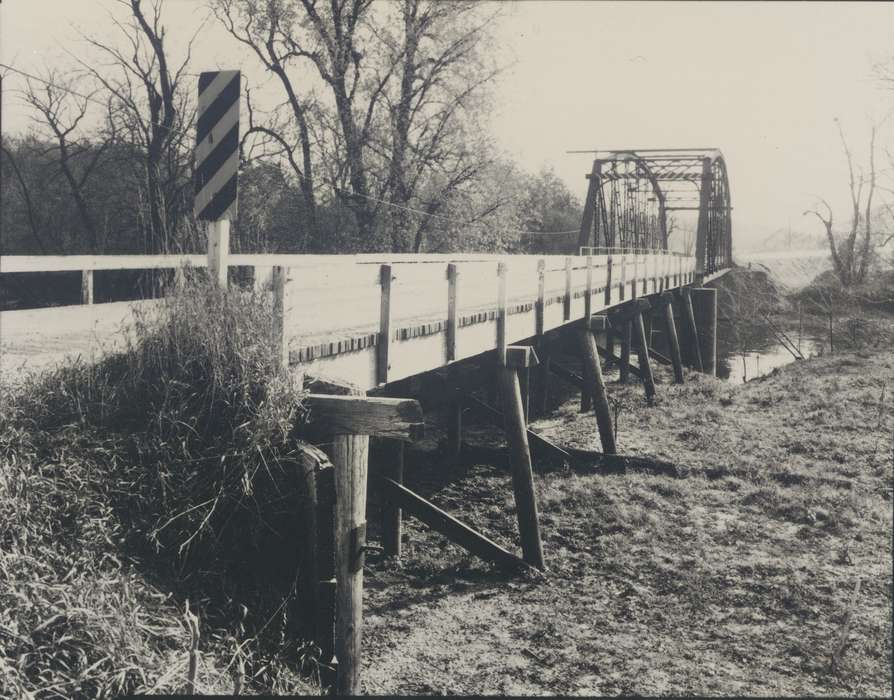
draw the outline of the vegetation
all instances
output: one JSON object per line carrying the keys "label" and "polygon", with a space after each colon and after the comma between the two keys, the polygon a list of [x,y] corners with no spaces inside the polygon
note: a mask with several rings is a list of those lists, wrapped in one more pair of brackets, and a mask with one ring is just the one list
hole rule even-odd
{"label": "vegetation", "polygon": [[[546,579],[506,578],[410,519],[402,567],[386,559],[371,560],[366,579],[368,657],[364,674],[367,692],[379,694],[451,694],[722,695],[739,694],[889,696],[891,692],[892,630],[892,489],[894,485],[894,359],[887,347],[863,343],[854,349],[795,363],[738,387],[691,372],[682,386],[674,386],[668,368],[658,367],[658,400],[647,407],[640,384],[609,383],[609,394],[636,410],[625,411],[619,436],[620,451],[672,461],[684,471],[680,479],[643,472],[609,475],[558,470],[538,474],[536,482],[547,565]],[[517,552],[519,545],[509,476],[488,465],[475,463],[462,468],[463,479],[451,479],[444,464],[436,472],[407,468],[408,485]],[[578,396],[566,394],[534,428],[562,444],[598,450],[599,440],[592,416],[579,413]],[[470,442],[494,439],[470,428]]]}
{"label": "vegetation", "polygon": [[297,493],[291,431],[300,418],[301,394],[286,372],[278,370],[269,338],[271,315],[269,303],[240,291],[224,292],[195,281],[184,293],[167,298],[156,315],[141,319],[129,349],[94,366],[75,362],[4,388],[0,413],[0,611],[0,693],[44,698],[108,696],[124,692],[177,691],[184,687],[190,655],[187,611],[199,617],[198,689],[230,693],[234,687],[293,692],[308,687],[280,662],[300,656],[286,602],[294,588]]}

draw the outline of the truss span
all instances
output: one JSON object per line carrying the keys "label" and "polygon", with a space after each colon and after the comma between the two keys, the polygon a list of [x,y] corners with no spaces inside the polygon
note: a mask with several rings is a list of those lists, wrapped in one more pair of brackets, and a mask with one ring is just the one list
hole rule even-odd
{"label": "truss span", "polygon": [[580,248],[635,249],[670,249],[695,256],[699,273],[711,274],[732,264],[731,198],[726,164],[721,150],[714,148],[690,149],[628,149],[595,151],[579,238]]}

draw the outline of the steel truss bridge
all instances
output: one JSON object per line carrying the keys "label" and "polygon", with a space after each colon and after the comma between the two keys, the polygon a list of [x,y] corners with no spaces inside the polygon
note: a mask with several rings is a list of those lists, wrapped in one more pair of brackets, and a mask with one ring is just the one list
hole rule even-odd
{"label": "steel truss bridge", "polygon": [[670,240],[673,232],[669,227],[669,212],[684,212],[697,215],[694,255],[698,273],[711,274],[731,265],[732,242],[730,190],[725,159],[717,148],[671,149],[631,149],[595,151],[578,243],[583,250],[616,249],[673,249],[683,252],[684,242]]}

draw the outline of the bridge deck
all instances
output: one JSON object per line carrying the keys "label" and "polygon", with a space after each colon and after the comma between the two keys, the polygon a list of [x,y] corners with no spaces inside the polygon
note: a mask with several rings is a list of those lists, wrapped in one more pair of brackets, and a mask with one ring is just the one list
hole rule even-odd
{"label": "bridge deck", "polygon": [[[226,265],[256,267],[256,278],[275,265],[286,269],[282,294],[283,348],[293,368],[350,381],[368,390],[385,381],[397,380],[496,349],[500,313],[499,268],[505,265],[506,305],[506,343],[513,344],[584,318],[589,287],[592,314],[631,298],[695,283],[695,258],[677,254],[612,255],[609,273],[609,256],[532,256],[490,255],[385,256],[381,255],[328,256],[230,255]],[[6,376],[24,367],[35,369],[76,353],[89,359],[122,347],[122,332],[133,319],[133,309],[152,309],[154,301],[59,307],[0,313],[0,366]],[[392,281],[386,293],[388,310],[388,370],[377,362],[382,328],[382,266],[390,265]],[[117,269],[111,255],[89,259],[90,269]],[[456,269],[455,281],[448,280],[448,265]],[[6,256],[3,267],[8,272],[11,259]],[[73,269],[67,259],[64,269]]]}

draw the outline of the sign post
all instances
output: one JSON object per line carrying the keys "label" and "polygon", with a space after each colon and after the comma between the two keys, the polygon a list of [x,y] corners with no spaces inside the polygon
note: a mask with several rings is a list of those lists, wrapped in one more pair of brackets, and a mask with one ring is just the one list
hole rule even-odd
{"label": "sign post", "polygon": [[195,158],[195,197],[194,210],[197,221],[207,221],[209,275],[221,286],[226,288],[228,267],[226,261],[229,251],[229,230],[231,220],[237,216],[237,185],[239,158],[239,125],[240,71],[201,72],[198,84],[198,113]]}

